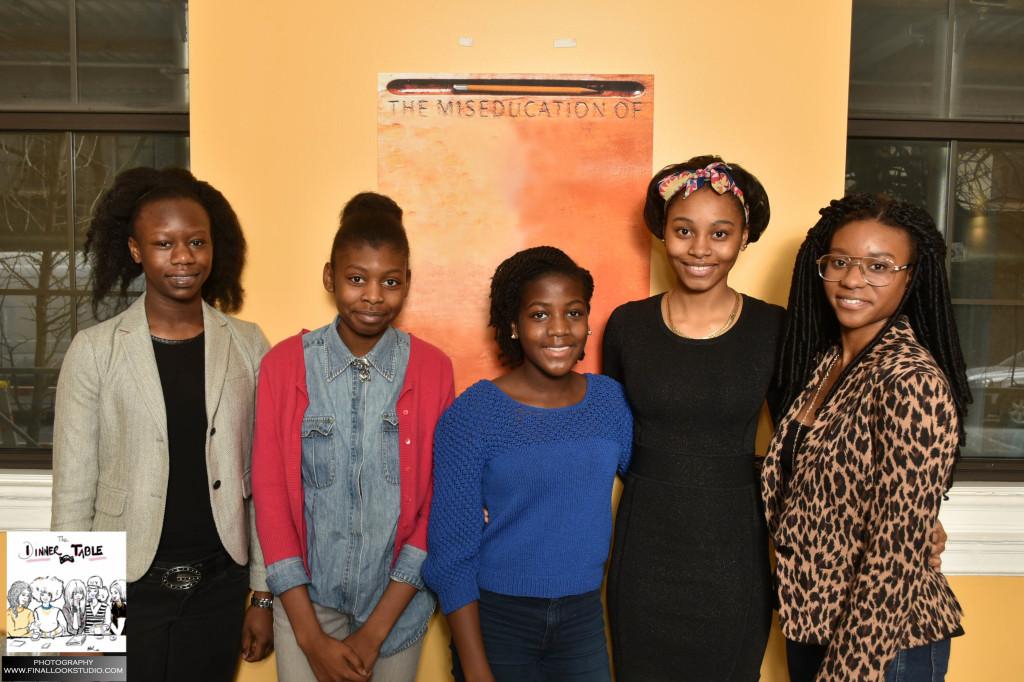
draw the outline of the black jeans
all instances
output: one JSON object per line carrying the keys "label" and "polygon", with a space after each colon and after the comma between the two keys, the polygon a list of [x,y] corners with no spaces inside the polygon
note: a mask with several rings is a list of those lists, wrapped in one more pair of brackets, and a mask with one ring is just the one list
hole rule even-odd
{"label": "black jeans", "polygon": [[248,568],[233,564],[211,575],[204,576],[198,585],[189,590],[177,591],[164,588],[158,579],[147,577],[128,585],[128,602],[131,607],[131,634],[128,638],[128,680],[132,682],[232,682],[240,659],[242,627],[249,581]]}

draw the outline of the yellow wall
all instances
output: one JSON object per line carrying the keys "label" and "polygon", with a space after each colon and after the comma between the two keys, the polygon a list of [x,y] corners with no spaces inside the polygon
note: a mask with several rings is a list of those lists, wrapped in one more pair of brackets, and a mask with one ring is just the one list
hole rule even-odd
{"label": "yellow wall", "polygon": [[[353,192],[376,187],[376,77],[379,72],[652,73],[655,77],[654,167],[712,151],[755,171],[772,199],[773,220],[764,238],[745,253],[733,274],[732,284],[753,295],[783,304],[795,248],[822,204],[843,191],[851,1],[770,3],[762,0],[696,3],[675,0],[520,2],[355,3],[338,0],[305,0],[288,6],[266,0],[198,0],[190,3],[192,169],[224,191],[240,214],[251,248],[246,284],[249,301],[242,316],[259,322],[274,341],[307,326],[322,324],[333,312],[318,282],[340,206]],[[960,578],[953,581],[966,609],[968,635],[954,644],[951,682],[1007,680],[1024,668],[1024,650],[1010,641],[1024,626],[1024,578]],[[428,635],[420,679],[445,680],[445,634],[437,624]],[[768,682],[785,679],[776,631],[764,667]],[[274,680],[272,665],[244,665],[241,681]],[[576,49],[553,49],[555,38],[576,38]],[[655,256],[652,288],[665,281]],[[458,36],[473,36],[475,48],[458,47]]]}

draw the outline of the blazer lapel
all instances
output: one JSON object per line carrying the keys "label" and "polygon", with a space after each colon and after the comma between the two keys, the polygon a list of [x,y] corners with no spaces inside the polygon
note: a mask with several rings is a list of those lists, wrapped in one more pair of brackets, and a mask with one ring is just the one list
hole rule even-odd
{"label": "blazer lapel", "polygon": [[213,417],[218,409],[229,363],[228,358],[230,350],[231,336],[227,320],[223,315],[204,302],[203,306],[205,343],[205,398],[208,423],[213,424]]}
{"label": "blazer lapel", "polygon": [[164,437],[167,438],[167,420],[162,388],[145,311],[145,294],[142,294],[125,312],[118,327],[118,337],[129,363],[143,401]]}

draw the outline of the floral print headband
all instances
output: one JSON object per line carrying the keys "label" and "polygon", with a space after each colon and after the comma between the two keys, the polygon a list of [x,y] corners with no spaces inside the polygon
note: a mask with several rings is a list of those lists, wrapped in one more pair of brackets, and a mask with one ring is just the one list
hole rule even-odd
{"label": "floral print headband", "polygon": [[658,184],[658,192],[666,204],[682,190],[684,199],[705,186],[709,186],[720,195],[730,192],[737,197],[743,208],[745,223],[749,223],[749,210],[743,192],[736,184],[732,176],[730,166],[722,162],[713,162],[704,168],[693,170],[683,170],[663,178]]}

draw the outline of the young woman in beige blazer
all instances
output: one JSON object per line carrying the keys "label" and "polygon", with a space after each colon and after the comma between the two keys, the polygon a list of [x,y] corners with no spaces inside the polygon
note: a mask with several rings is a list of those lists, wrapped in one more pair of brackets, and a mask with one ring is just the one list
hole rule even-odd
{"label": "young woman in beige blazer", "polygon": [[[245,257],[245,241],[233,210],[219,191],[184,170],[137,168],[122,173],[101,200],[89,229],[85,249],[91,265],[94,313],[116,287],[123,298],[137,276],[145,274],[146,291],[122,313],[76,334],[66,355],[58,383],[54,432],[53,530],[127,531],[129,598],[133,602],[129,668],[131,680],[232,680],[241,650],[247,661],[263,658],[272,648],[272,628],[264,566],[250,511],[250,462],[256,373],[268,343],[258,326],[225,315],[241,307],[243,292],[239,281]],[[256,591],[252,608],[245,612],[244,599],[250,587]]]}

